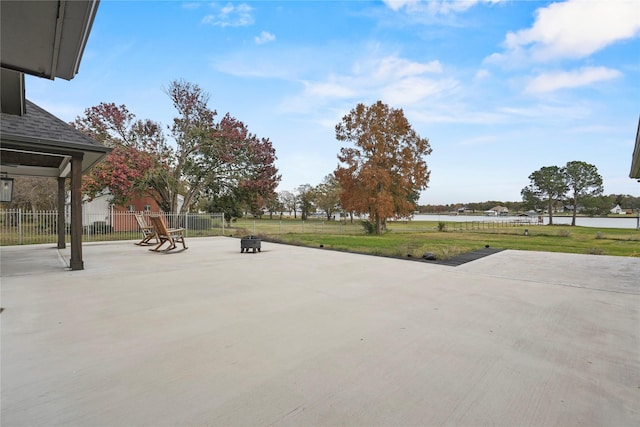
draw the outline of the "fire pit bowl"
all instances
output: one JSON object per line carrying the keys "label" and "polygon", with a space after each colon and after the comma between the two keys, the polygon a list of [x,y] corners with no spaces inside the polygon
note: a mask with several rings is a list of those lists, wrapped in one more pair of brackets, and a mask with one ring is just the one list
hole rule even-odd
{"label": "fire pit bowl", "polygon": [[251,248],[254,253],[261,251],[261,239],[255,236],[252,235],[241,238],[241,253],[247,252],[247,254]]}

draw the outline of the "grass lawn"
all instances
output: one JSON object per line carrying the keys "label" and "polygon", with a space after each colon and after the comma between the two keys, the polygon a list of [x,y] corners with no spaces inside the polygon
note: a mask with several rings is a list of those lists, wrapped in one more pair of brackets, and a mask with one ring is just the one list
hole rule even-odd
{"label": "grass lawn", "polygon": [[446,259],[462,253],[478,250],[488,245],[493,248],[604,255],[640,257],[640,231],[632,229],[600,229],[585,227],[557,225],[509,226],[438,231],[438,223],[430,221],[393,222],[388,224],[388,231],[381,236],[365,235],[361,226],[311,220],[302,225],[301,221],[287,220],[262,220],[244,219],[233,225],[241,232],[260,235],[263,239],[270,241],[331,249],[398,257],[420,257],[427,252],[433,253],[440,259]]}

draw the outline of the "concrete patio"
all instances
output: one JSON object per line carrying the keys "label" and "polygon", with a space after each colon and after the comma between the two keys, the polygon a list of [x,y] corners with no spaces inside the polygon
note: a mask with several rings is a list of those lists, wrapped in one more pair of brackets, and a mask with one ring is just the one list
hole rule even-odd
{"label": "concrete patio", "polygon": [[62,268],[66,254],[46,245],[1,248],[1,421],[3,426],[154,426],[167,425],[258,426],[289,425],[294,426],[569,425],[640,426],[640,258],[505,251],[456,267],[264,243],[260,254],[240,253],[239,239],[218,237],[187,240],[188,251],[157,254],[127,242],[84,244],[85,270],[71,272]]}

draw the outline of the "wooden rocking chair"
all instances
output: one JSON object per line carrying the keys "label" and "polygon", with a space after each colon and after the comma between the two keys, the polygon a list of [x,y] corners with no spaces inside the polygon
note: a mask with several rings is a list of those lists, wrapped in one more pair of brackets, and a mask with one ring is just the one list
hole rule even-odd
{"label": "wooden rocking chair", "polygon": [[156,247],[149,250],[155,251],[159,251],[159,248],[167,242],[169,242],[169,247],[162,251],[167,252],[177,247],[176,243],[182,243],[184,249],[188,249],[185,243],[184,232],[185,228],[172,228],[168,229],[160,216],[152,215],[150,218],[154,229],[155,235],[159,243]]}
{"label": "wooden rocking chair", "polygon": [[153,226],[147,224],[142,214],[138,214],[134,214],[134,215],[138,223],[141,232],[143,237],[140,242],[134,243],[137,245],[150,245],[149,241],[154,238],[158,244],[158,240],[155,234]]}

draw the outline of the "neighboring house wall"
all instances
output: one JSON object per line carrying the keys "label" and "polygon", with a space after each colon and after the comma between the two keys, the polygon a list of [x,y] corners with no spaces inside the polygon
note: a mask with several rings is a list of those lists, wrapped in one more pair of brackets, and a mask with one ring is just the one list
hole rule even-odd
{"label": "neighboring house wall", "polygon": [[621,208],[620,205],[616,205],[615,207],[610,210],[610,213],[615,214],[626,214],[626,211]]}
{"label": "neighboring house wall", "polygon": [[[84,196],[82,206],[82,226],[89,226],[96,222],[103,222],[110,223],[110,219],[109,215],[105,217],[104,212],[110,212],[111,201],[113,197],[110,194],[106,193],[97,196],[91,200],[86,196]],[[71,210],[71,202],[70,193],[68,193],[65,204],[65,212],[66,222],[70,224]]]}
{"label": "neighboring house wall", "polygon": [[[133,214],[135,212],[142,212],[146,214],[162,212],[160,208],[153,198],[147,196],[139,197],[135,197],[124,206],[118,205],[111,205],[113,197],[110,193],[106,192],[89,201],[87,197],[83,203],[83,226],[90,226],[96,222],[104,222],[111,226],[115,232],[130,231],[134,231],[138,229],[138,225]],[[178,209],[181,209],[184,202],[184,196],[178,195]],[[67,214],[69,211],[69,203],[67,203]],[[108,217],[104,216],[104,212],[108,212]]]}
{"label": "neighboring house wall", "polygon": [[501,206],[497,206],[493,208],[484,212],[486,214],[485,215],[489,216],[508,215],[509,211],[508,208]]}
{"label": "neighboring house wall", "polygon": [[159,206],[153,198],[146,196],[142,197],[138,197],[131,200],[125,205],[118,205],[114,206],[114,211],[121,212],[160,212],[161,210]]}

